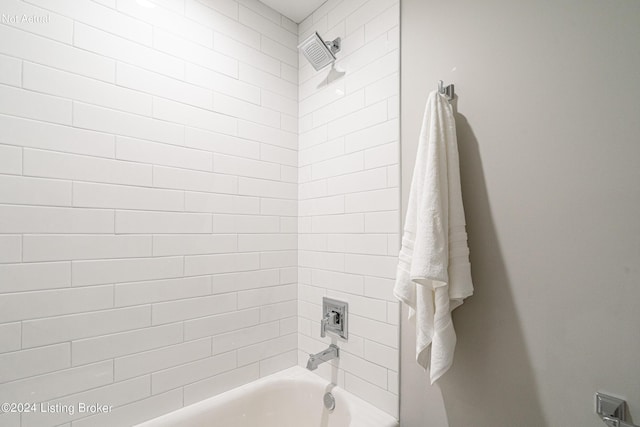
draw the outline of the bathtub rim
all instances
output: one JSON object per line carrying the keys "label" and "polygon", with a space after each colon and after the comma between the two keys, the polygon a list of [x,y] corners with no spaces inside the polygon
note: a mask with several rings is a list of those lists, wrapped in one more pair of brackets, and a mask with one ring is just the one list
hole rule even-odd
{"label": "bathtub rim", "polygon": [[171,424],[172,419],[177,422],[192,414],[196,415],[206,411],[210,406],[219,405],[236,400],[251,390],[266,386],[270,383],[288,379],[314,383],[324,388],[331,385],[331,392],[339,399],[343,399],[348,404],[351,421],[348,427],[399,427],[399,422],[394,417],[339,386],[299,366],[294,366],[284,370],[271,374],[248,383],[178,409],[138,424],[134,427],[161,427],[180,424]]}

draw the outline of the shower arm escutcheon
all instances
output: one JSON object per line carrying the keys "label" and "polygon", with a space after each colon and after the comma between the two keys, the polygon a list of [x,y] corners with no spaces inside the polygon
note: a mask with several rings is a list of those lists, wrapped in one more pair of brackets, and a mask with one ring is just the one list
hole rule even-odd
{"label": "shower arm escutcheon", "polygon": [[337,38],[331,41],[324,41],[325,45],[329,48],[334,55],[340,51],[341,49],[341,39],[342,38],[338,37]]}

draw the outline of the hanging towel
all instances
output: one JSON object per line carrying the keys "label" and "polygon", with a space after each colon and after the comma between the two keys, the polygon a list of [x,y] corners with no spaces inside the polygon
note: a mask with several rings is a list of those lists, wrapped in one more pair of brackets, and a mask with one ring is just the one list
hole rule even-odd
{"label": "hanging towel", "polygon": [[473,291],[461,190],[455,123],[451,106],[444,96],[435,91],[429,95],[420,136],[408,205],[394,291],[396,297],[409,306],[409,319],[414,319],[416,324],[416,361],[429,371],[432,385],[452,366],[456,337],[451,317],[451,311],[460,305]]}

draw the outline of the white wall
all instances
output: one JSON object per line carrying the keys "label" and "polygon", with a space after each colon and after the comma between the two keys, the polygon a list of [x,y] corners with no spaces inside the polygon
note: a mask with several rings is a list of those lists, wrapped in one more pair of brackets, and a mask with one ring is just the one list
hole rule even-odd
{"label": "white wall", "polygon": [[637,305],[640,300],[640,140],[640,43],[640,4],[636,1],[569,0],[528,2],[455,0],[451,1],[403,0],[402,5],[402,117],[403,207],[406,202],[426,94],[435,88],[439,78],[457,85],[457,121],[463,190],[476,294],[453,313],[458,340],[454,365],[437,386],[429,387],[424,374],[413,364],[413,330],[402,322],[401,419],[403,427],[587,426],[598,427],[604,425],[594,413],[594,393],[601,390],[627,399],[636,424],[640,423],[640,317]]}
{"label": "white wall", "polygon": [[320,339],[321,300],[324,295],[350,302],[349,341],[337,341],[342,350],[340,360],[331,365],[321,365],[317,372],[394,416],[398,416],[398,305],[392,294],[398,247],[399,213],[398,81],[399,73],[399,3],[395,0],[329,0],[299,25],[299,41],[317,30],[326,41],[341,36],[343,44],[336,65],[343,75],[335,79],[327,79],[330,68],[315,72],[304,57],[300,57],[299,88],[300,143],[299,160],[299,363],[305,366],[309,354],[325,349],[331,338]]}
{"label": "white wall", "polygon": [[87,414],[33,414],[0,416],[2,426],[58,425],[73,421],[73,426],[127,425],[164,413],[297,363],[297,25],[253,0],[158,0],[159,8],[146,9],[129,0],[0,1],[1,14],[49,17],[46,23],[7,23],[0,26],[0,402],[97,402],[115,407],[112,413],[76,421]]}

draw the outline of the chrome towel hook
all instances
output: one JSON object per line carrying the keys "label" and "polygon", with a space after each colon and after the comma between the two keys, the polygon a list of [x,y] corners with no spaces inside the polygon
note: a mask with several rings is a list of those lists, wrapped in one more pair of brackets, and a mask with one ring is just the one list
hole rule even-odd
{"label": "chrome towel hook", "polygon": [[439,79],[438,84],[438,92],[443,95],[446,96],[449,101],[453,100],[455,96],[454,85],[455,84],[450,84],[445,87],[443,81]]}

